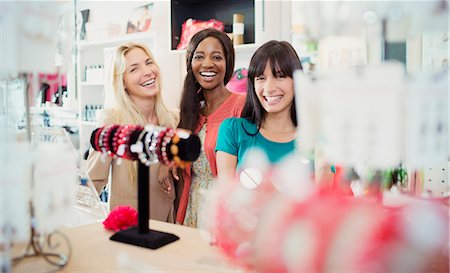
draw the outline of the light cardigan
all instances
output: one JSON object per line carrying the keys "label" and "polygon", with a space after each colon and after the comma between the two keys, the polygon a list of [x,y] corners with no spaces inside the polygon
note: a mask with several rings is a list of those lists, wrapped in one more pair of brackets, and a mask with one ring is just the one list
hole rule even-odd
{"label": "light cardigan", "polygon": [[[230,117],[240,117],[245,101],[245,95],[232,93],[213,113],[208,116],[200,115],[198,124],[194,133],[197,134],[206,122],[206,133],[205,140],[202,144],[213,175],[213,176],[217,176],[217,171],[215,149],[218,132],[219,127],[223,120]],[[186,212],[189,196],[191,181],[191,166],[189,163],[183,171],[183,179],[184,183],[178,207],[176,218],[177,223],[183,224]]]}

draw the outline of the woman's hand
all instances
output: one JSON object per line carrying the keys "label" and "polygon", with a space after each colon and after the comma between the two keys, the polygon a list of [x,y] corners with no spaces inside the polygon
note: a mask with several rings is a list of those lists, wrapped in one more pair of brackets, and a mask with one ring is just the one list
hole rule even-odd
{"label": "woman's hand", "polygon": [[177,171],[177,167],[173,166],[160,165],[158,176],[158,181],[164,192],[168,194],[172,189],[172,178],[178,182],[179,178]]}

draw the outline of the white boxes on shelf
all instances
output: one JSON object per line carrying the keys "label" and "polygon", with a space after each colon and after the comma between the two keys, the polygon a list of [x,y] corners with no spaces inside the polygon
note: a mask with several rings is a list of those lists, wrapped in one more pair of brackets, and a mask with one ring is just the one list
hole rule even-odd
{"label": "white boxes on shelf", "polygon": [[102,64],[100,65],[93,65],[85,66],[85,82],[92,83],[103,83],[104,75],[104,65]]}

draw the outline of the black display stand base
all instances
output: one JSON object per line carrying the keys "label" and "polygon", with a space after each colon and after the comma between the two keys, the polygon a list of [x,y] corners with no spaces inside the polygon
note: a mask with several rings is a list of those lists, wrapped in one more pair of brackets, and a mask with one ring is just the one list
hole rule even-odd
{"label": "black display stand base", "polygon": [[173,242],[179,239],[179,237],[173,234],[152,230],[149,227],[149,207],[150,201],[149,186],[150,168],[138,161],[137,171],[138,189],[137,187],[138,197],[138,225],[116,233],[110,237],[110,240],[152,249],[156,249]]}
{"label": "black display stand base", "polygon": [[160,231],[150,230],[146,233],[139,233],[139,228],[136,226],[116,233],[110,237],[110,240],[125,243],[143,247],[152,249],[156,249],[173,242],[179,239],[179,237],[173,234],[162,232]]}

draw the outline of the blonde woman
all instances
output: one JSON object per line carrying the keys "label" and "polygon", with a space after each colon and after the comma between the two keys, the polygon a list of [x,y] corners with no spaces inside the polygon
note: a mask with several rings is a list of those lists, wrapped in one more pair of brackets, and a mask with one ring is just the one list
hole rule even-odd
{"label": "blonde woman", "polygon": [[[113,124],[137,124],[141,125],[152,124],[174,128],[178,125],[178,114],[167,109],[163,102],[161,94],[161,80],[160,71],[153,56],[147,47],[141,44],[133,43],[126,43],[117,47],[114,53],[110,72],[107,76],[104,117],[101,118],[101,126]],[[110,196],[109,201],[111,210],[120,205],[125,205],[137,208],[137,184],[136,163],[131,161],[116,159],[104,156],[100,153],[92,150],[88,158],[88,173],[98,192],[107,184],[110,170],[111,174]],[[166,167],[159,164],[155,164],[150,166],[150,215],[152,219],[174,223],[174,203],[175,195],[172,176]],[[164,191],[158,183],[172,184],[171,191]]]}

